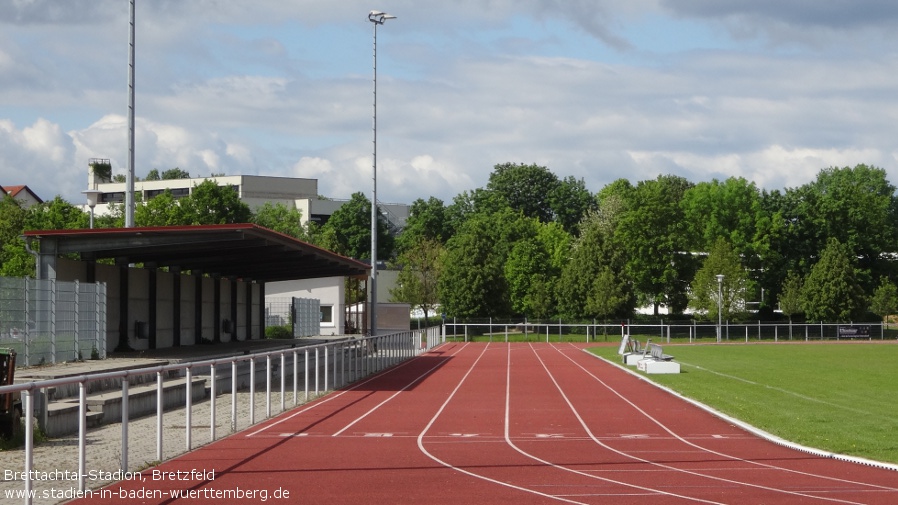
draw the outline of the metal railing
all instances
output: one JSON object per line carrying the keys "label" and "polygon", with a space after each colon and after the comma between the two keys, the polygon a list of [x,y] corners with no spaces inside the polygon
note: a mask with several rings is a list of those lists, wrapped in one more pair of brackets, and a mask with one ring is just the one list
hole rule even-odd
{"label": "metal railing", "polygon": [[[497,341],[523,340],[530,341],[568,341],[593,342],[610,341],[625,334],[657,337],[666,341],[679,340],[691,342],[698,340],[716,340],[719,329],[721,341],[770,341],[795,340],[881,339],[898,337],[898,331],[886,328],[882,323],[766,322],[724,322],[719,326],[715,323],[684,322],[658,323],[625,322],[617,323],[545,321],[501,322],[458,322],[448,319],[445,323],[447,338],[468,341],[478,340]],[[844,329],[864,327],[866,332],[851,335]]]}
{"label": "metal railing", "polygon": [[[231,357],[30,382],[0,387],[0,394],[15,392],[21,393],[24,422],[23,470],[21,475],[24,488],[22,495],[25,505],[30,505],[34,497],[34,457],[35,395],[43,390],[78,384],[77,489],[84,493],[88,476],[86,452],[87,422],[87,395],[88,383],[121,379],[121,455],[120,470],[126,475],[129,471],[129,376],[156,374],[156,461],[163,461],[163,419],[166,411],[163,390],[166,376],[175,373],[186,376],[185,415],[185,452],[192,450],[193,412],[192,381],[198,373],[205,374],[209,383],[210,441],[216,440],[216,403],[224,389],[230,389],[231,403],[231,429],[236,432],[238,405],[238,366],[249,366],[248,378],[249,398],[248,405],[250,425],[256,424],[255,399],[257,383],[265,386],[265,419],[271,416],[272,383],[275,375],[279,376],[280,413],[285,411],[288,393],[287,376],[292,374],[292,400],[294,406],[311,398],[311,392],[318,393],[340,388],[418,355],[443,341],[441,326],[372,337],[347,338],[319,344]],[[262,377],[257,376],[259,362],[264,364]]]}

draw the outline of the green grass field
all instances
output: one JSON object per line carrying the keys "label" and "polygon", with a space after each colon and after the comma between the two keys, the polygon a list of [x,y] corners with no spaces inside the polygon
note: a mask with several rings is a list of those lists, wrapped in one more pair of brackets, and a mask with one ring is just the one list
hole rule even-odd
{"label": "green grass field", "polygon": [[[845,455],[852,455],[885,462],[898,463],[898,345],[894,341],[882,343],[832,343],[687,345],[665,346],[664,351],[681,363],[681,373],[674,375],[646,375],[652,380],[720,411],[782,438],[807,446]],[[615,346],[590,349],[595,354],[620,363]]]}

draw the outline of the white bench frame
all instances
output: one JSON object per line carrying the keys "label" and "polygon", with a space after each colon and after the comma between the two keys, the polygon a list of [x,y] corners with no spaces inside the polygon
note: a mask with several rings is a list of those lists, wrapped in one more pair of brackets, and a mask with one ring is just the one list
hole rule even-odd
{"label": "white bench frame", "polygon": [[658,344],[648,343],[645,349],[645,354],[654,359],[664,361],[670,361],[675,358],[671,355],[664,354],[662,346]]}
{"label": "white bench frame", "polygon": [[647,343],[644,353],[644,357],[637,362],[637,368],[642,371],[648,374],[676,374],[680,373],[680,364],[672,360],[673,356],[664,354],[662,346],[657,344]]}
{"label": "white bench frame", "polygon": [[645,358],[645,348],[641,348],[639,341],[634,339],[631,339],[629,335],[624,335],[622,338],[621,344],[617,353],[622,356],[623,363],[627,365],[636,365],[639,360]]}

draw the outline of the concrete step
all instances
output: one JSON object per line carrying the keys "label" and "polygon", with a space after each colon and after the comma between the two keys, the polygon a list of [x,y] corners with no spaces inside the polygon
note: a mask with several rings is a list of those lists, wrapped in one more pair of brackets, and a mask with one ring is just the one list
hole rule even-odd
{"label": "concrete step", "polygon": [[[79,401],[74,398],[49,403],[43,429],[47,436],[56,437],[77,433],[78,423]],[[88,395],[86,399],[88,410],[88,426],[121,422],[122,413],[122,391],[118,389]],[[157,412],[157,385],[153,383],[130,386],[128,392],[128,406],[129,418],[136,418]],[[186,377],[166,380],[163,384],[163,405],[166,410],[186,405],[187,383]],[[190,395],[195,402],[206,397],[206,380],[200,376],[191,379]]]}

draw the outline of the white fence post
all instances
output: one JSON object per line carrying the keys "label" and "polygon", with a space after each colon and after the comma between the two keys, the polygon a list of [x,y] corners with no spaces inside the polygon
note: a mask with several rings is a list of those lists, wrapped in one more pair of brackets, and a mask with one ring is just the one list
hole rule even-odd
{"label": "white fence post", "polygon": [[85,491],[86,463],[86,433],[87,429],[86,422],[87,407],[86,392],[86,383],[82,380],[79,384],[79,424],[78,447],[78,467],[79,471],[78,482],[78,488],[81,492]]}
{"label": "white fence post", "polygon": [[21,391],[21,399],[23,403],[23,408],[25,412],[25,461],[24,468],[25,494],[26,498],[25,501],[26,505],[32,504],[32,491],[33,485],[31,476],[33,472],[33,436],[34,432],[33,428],[34,424],[33,391],[29,390]]}
{"label": "white fence post", "polygon": [[210,441],[215,441],[216,437],[216,407],[217,387],[216,366],[214,362],[210,366],[210,378],[211,382],[210,389]]}
{"label": "white fence post", "polygon": [[129,378],[127,374],[122,379],[122,384],[121,388],[122,392],[122,402],[121,406],[122,410],[121,419],[122,428],[121,443],[121,470],[124,472],[128,471],[128,445],[129,435],[128,431],[129,425]]}
{"label": "white fence post", "polygon": [[164,378],[162,369],[157,372],[157,432],[157,461],[163,461],[163,420],[164,406],[163,383]]}

